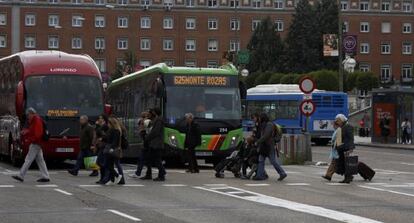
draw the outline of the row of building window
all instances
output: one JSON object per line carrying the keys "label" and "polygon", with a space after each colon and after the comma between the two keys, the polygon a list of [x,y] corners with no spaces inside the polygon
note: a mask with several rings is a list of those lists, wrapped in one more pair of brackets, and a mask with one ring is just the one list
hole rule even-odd
{"label": "row of building window", "polygon": [[[392,10],[392,1],[390,0],[383,0],[381,3],[375,2],[370,3],[368,0],[361,0],[359,3],[359,7],[358,7],[360,11],[369,11],[372,9],[379,10],[382,12],[391,12]],[[410,1],[405,1],[401,3],[399,2],[394,2],[393,7],[394,5],[394,11],[398,11],[406,13],[411,13],[412,11],[412,2]],[[358,3],[354,2],[350,6],[350,2],[342,0],[341,3],[341,9],[342,11],[346,11],[352,8],[356,8]]]}
{"label": "row of building window", "polygon": [[[409,34],[412,33],[412,23],[408,22],[403,22],[401,25],[401,32],[405,34]],[[389,22],[382,22],[381,25],[381,33],[391,33],[392,31],[391,23]],[[360,22],[359,31],[362,33],[369,33],[370,31],[370,23],[368,22]],[[346,21],[345,26],[345,31],[347,32],[349,28],[348,29],[349,25]]]}
{"label": "row of building window", "polygon": [[[96,58],[94,59],[98,67],[101,72],[105,72],[107,71],[106,64],[106,60],[102,58]],[[142,68],[146,68],[152,65],[152,60],[146,59],[140,59],[139,62],[139,66]],[[196,67],[197,65],[197,60],[195,59],[186,59],[184,62],[184,66],[189,67]],[[218,60],[210,59],[212,60],[207,60],[207,64],[206,62],[208,68],[215,68],[219,67],[219,62]],[[173,59],[165,59],[160,62],[166,63],[169,66],[174,66],[175,64],[175,60]],[[120,58],[118,59],[117,59],[116,63],[121,65],[125,64],[125,63],[124,59]]]}
{"label": "row of building window", "polygon": [[[32,49],[36,48],[36,37],[33,35],[26,35],[24,43],[26,49]],[[162,49],[165,51],[174,51],[174,40],[170,38],[163,38],[162,41]],[[151,38],[140,38],[140,50],[144,51],[148,51],[152,49],[151,42]],[[53,49],[59,49],[59,36],[48,36],[48,48]],[[185,39],[185,47],[184,45],[186,51],[196,51],[197,47],[197,43],[196,39],[190,39]],[[72,49],[83,49],[83,39],[80,37],[73,37],[71,40],[71,45]],[[218,51],[219,45],[219,41],[216,39],[208,39],[207,50],[211,52]],[[95,50],[104,50],[106,47],[106,42],[104,37],[95,37]],[[128,38],[119,38],[117,41],[117,49],[122,50],[128,49]],[[240,51],[240,40],[234,39],[230,40],[229,47],[230,51]],[[7,47],[7,40],[5,35],[0,35],[0,47],[3,48]]]}
{"label": "row of building window", "polygon": [[[198,1],[195,0],[185,0],[181,2],[187,7],[194,7],[198,5],[203,6],[207,5],[210,8],[217,8],[221,6],[235,8],[239,8],[241,4],[240,5],[240,0],[231,0],[227,1],[211,0],[207,0],[205,5],[204,1]],[[280,10],[285,9],[286,4],[286,0],[273,0],[272,8]],[[251,0],[250,7],[257,8],[265,7],[264,0]],[[143,7],[149,7],[153,5],[152,0],[140,0],[139,5]],[[129,0],[117,0],[115,5],[122,6],[126,6],[130,4]],[[173,7],[174,3],[174,0],[163,0],[162,4],[166,7]],[[93,4],[100,5],[108,7],[107,2],[106,0],[95,0]],[[83,0],[71,0],[71,4],[85,4]],[[290,7],[297,3],[297,1],[288,0],[287,2]],[[60,2],[60,0],[48,0],[48,2],[52,4],[56,4]],[[36,3],[38,0],[26,0],[23,2],[30,3]],[[0,2],[4,2],[7,0],[0,0]],[[115,7],[113,4],[109,7]]]}
{"label": "row of building window", "polygon": [[[380,67],[380,77],[381,81],[386,82],[391,81],[393,76],[392,69],[392,65],[390,64],[381,64]],[[413,64],[406,63],[408,64],[402,64],[401,67],[401,77],[402,81],[411,81],[413,77]],[[360,63],[359,67],[360,71],[367,72],[371,71],[371,67],[370,64],[366,63]]]}
{"label": "row of building window", "polygon": [[[52,14],[48,16],[48,26],[51,27],[60,28],[60,19],[59,15]],[[142,16],[140,19],[140,29],[150,29],[152,25],[152,20],[150,16]],[[163,29],[174,29],[174,18],[166,15],[163,19],[162,24]],[[188,30],[195,30],[197,26],[197,19],[193,17],[185,18],[185,28]],[[96,15],[95,17],[94,26],[97,28],[106,28],[106,21],[105,16],[101,15]],[[129,28],[129,17],[125,16],[118,16],[117,21],[117,28]],[[25,15],[25,26],[36,26],[36,14],[29,13]],[[85,19],[80,15],[72,15],[72,27],[82,27]],[[219,26],[219,20],[216,18],[209,18],[207,24],[208,30],[218,30]],[[230,26],[230,30],[234,31],[236,30],[240,30],[241,26],[241,21],[237,18],[231,18],[229,22]],[[275,19],[275,26],[277,31],[284,31],[284,21],[281,19]],[[5,13],[0,13],[0,25],[7,25],[7,17]],[[252,31],[260,24],[261,20],[259,19],[253,19],[252,22]]]}
{"label": "row of building window", "polygon": [[[412,55],[412,53],[413,43],[410,41],[404,41],[402,42],[401,53],[404,55]],[[380,50],[381,54],[388,55],[386,54],[391,54],[391,43],[388,41],[384,41],[380,43]],[[360,42],[360,54],[369,54],[370,52],[370,43],[366,42],[362,42],[361,44]]]}

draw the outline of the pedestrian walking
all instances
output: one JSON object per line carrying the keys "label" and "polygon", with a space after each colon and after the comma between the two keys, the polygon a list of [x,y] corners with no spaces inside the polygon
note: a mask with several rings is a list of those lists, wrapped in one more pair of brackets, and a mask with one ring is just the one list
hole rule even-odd
{"label": "pedestrian walking", "polygon": [[146,175],[140,179],[147,180],[152,179],[152,167],[153,165],[158,168],[158,177],[153,180],[156,181],[165,181],[166,172],[161,160],[162,152],[164,148],[164,143],[163,139],[164,133],[164,123],[160,116],[162,114],[158,108],[150,109],[151,119],[151,128],[150,132],[146,135],[145,140],[147,141],[149,148],[149,158],[146,163],[147,169]]}
{"label": "pedestrian walking", "polygon": [[[80,150],[77,158],[76,163],[73,169],[68,170],[68,173],[74,176],[77,176],[79,171],[82,167],[84,163],[84,158],[94,155],[95,147],[95,131],[93,127],[89,124],[89,121],[88,116],[84,115],[83,114],[80,118]],[[98,172],[97,170],[93,170],[93,172],[89,175],[92,177],[94,176],[98,176]]]}
{"label": "pedestrian walking", "polygon": [[105,157],[103,152],[106,144],[106,138],[109,128],[107,124],[108,122],[108,118],[105,114],[101,114],[103,115],[100,115],[95,123],[96,147],[95,145],[97,157],[97,163],[100,168],[100,180],[96,182],[98,183],[102,181],[103,181],[104,174],[105,158]]}
{"label": "pedestrian walking", "polygon": [[338,153],[339,157],[335,159],[336,167],[336,173],[345,176],[344,179],[339,183],[348,183],[352,182],[353,178],[353,176],[346,173],[346,163],[345,158],[352,152],[355,147],[354,142],[354,137],[353,128],[348,122],[348,120],[346,116],[342,114],[338,114],[335,118],[335,121],[339,128],[341,128],[341,132],[342,144],[338,145],[336,145],[336,149]]}
{"label": "pedestrian walking", "polygon": [[187,150],[187,156],[189,163],[189,169],[185,172],[192,173],[199,173],[199,169],[198,165],[197,160],[195,149],[197,146],[201,145],[201,133],[200,126],[194,121],[194,117],[192,113],[188,113],[184,115],[186,119],[185,140],[185,147]]}
{"label": "pedestrian walking", "polygon": [[108,119],[108,125],[109,129],[107,133],[106,144],[103,152],[105,158],[105,162],[102,181],[96,183],[101,184],[107,185],[111,181],[116,184],[120,183],[121,178],[120,178],[118,173],[116,172],[114,168],[117,161],[121,156],[121,138],[122,130],[118,122],[113,116]]}
{"label": "pedestrian walking", "polygon": [[388,137],[390,134],[390,120],[387,114],[384,113],[380,121],[379,126],[381,131],[381,135],[383,138],[383,143],[388,143]]}
{"label": "pedestrian walking", "polygon": [[334,126],[335,130],[332,136],[331,140],[332,144],[331,151],[329,157],[331,161],[326,173],[322,178],[327,179],[325,180],[331,181],[332,179],[333,174],[335,173],[336,167],[336,161],[339,157],[338,151],[336,150],[337,146],[342,144],[342,130],[335,121]]}
{"label": "pedestrian walking", "polygon": [[123,150],[127,150],[129,146],[128,140],[127,137],[127,131],[125,127],[120,120],[114,117],[121,129],[121,144],[120,142],[121,151],[119,159],[116,159],[115,164],[118,171],[118,173],[121,179],[119,180],[118,184],[120,185],[124,185],[125,183],[125,178],[123,168],[121,164],[122,152]]}
{"label": "pedestrian walking", "polygon": [[276,133],[275,132],[275,127],[273,123],[269,119],[268,115],[263,112],[260,116],[260,131],[261,135],[259,139],[258,138],[257,143],[259,150],[259,160],[257,173],[253,180],[264,180],[267,178],[265,172],[265,161],[266,157],[269,158],[270,163],[271,163],[279,175],[278,181],[281,181],[287,177],[287,175],[283,168],[279,164],[276,159],[276,150],[274,137]]}
{"label": "pedestrian walking", "polygon": [[16,180],[23,182],[25,176],[27,172],[34,160],[35,160],[39,168],[41,174],[41,178],[36,181],[39,182],[49,182],[50,179],[46,164],[44,160],[41,144],[44,140],[45,132],[46,127],[41,117],[39,116],[34,108],[28,108],[27,111],[28,123],[29,127],[23,130],[22,136],[26,141],[25,143],[29,145],[29,150],[25,158],[25,161],[22,167],[21,167],[19,175],[11,176]]}
{"label": "pedestrian walking", "polygon": [[407,144],[411,142],[411,123],[408,118],[405,118],[401,125],[402,133],[402,144]]}
{"label": "pedestrian walking", "polygon": [[134,174],[128,175],[132,178],[137,178],[141,176],[143,168],[145,164],[145,161],[148,160],[149,147],[147,141],[146,142],[145,137],[150,131],[150,124],[151,120],[149,118],[149,112],[142,112],[138,121],[138,131],[139,136],[143,142],[143,147],[140,152],[137,162],[137,168]]}

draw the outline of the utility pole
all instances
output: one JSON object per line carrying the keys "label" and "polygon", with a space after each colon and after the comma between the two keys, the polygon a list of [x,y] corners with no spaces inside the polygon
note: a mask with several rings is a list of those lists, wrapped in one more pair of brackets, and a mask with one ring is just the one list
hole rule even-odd
{"label": "utility pole", "polygon": [[344,72],[342,64],[343,58],[343,25],[341,13],[342,9],[341,8],[341,4],[340,0],[338,0],[338,54],[339,52],[338,58],[339,62],[338,60],[339,72],[338,70],[339,76],[339,91],[343,92],[344,90]]}

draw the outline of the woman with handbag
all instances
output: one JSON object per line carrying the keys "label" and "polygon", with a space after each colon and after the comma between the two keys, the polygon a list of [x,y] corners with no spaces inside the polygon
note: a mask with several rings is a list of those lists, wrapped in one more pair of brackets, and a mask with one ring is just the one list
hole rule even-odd
{"label": "woman with handbag", "polygon": [[331,139],[332,146],[331,151],[329,157],[331,160],[331,162],[327,170],[325,175],[324,175],[321,177],[327,180],[330,181],[332,180],[333,173],[334,175],[336,168],[336,159],[340,158],[339,157],[339,155],[336,149],[337,146],[342,145],[342,130],[335,121],[334,126],[335,131],[334,132]]}
{"label": "woman with handbag", "polygon": [[97,183],[105,185],[111,181],[118,184],[121,179],[117,173],[114,168],[116,161],[117,163],[121,156],[121,138],[122,130],[120,125],[118,121],[113,117],[108,118],[108,125],[109,129],[107,133],[106,144],[103,153],[104,153],[105,161],[104,172],[103,170],[104,175],[101,181]]}

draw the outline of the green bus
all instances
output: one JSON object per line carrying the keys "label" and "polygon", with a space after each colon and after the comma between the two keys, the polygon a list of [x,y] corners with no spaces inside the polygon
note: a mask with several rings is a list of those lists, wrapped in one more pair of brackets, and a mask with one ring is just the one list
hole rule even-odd
{"label": "green bus", "polygon": [[170,161],[183,163],[183,158],[185,135],[183,131],[185,124],[184,115],[191,112],[200,126],[202,134],[202,145],[195,149],[198,158],[204,159],[209,163],[215,163],[239,147],[243,139],[243,134],[241,120],[241,94],[245,95],[239,86],[238,70],[230,64],[217,68],[170,67],[163,63],[160,63],[115,80],[109,85],[107,93],[108,102],[112,106],[113,114],[122,120],[127,129],[130,148],[125,154],[126,157],[136,157],[139,149],[143,145],[138,133],[138,120],[140,113],[154,107],[160,107],[165,124],[164,139],[166,147],[165,159]]}

